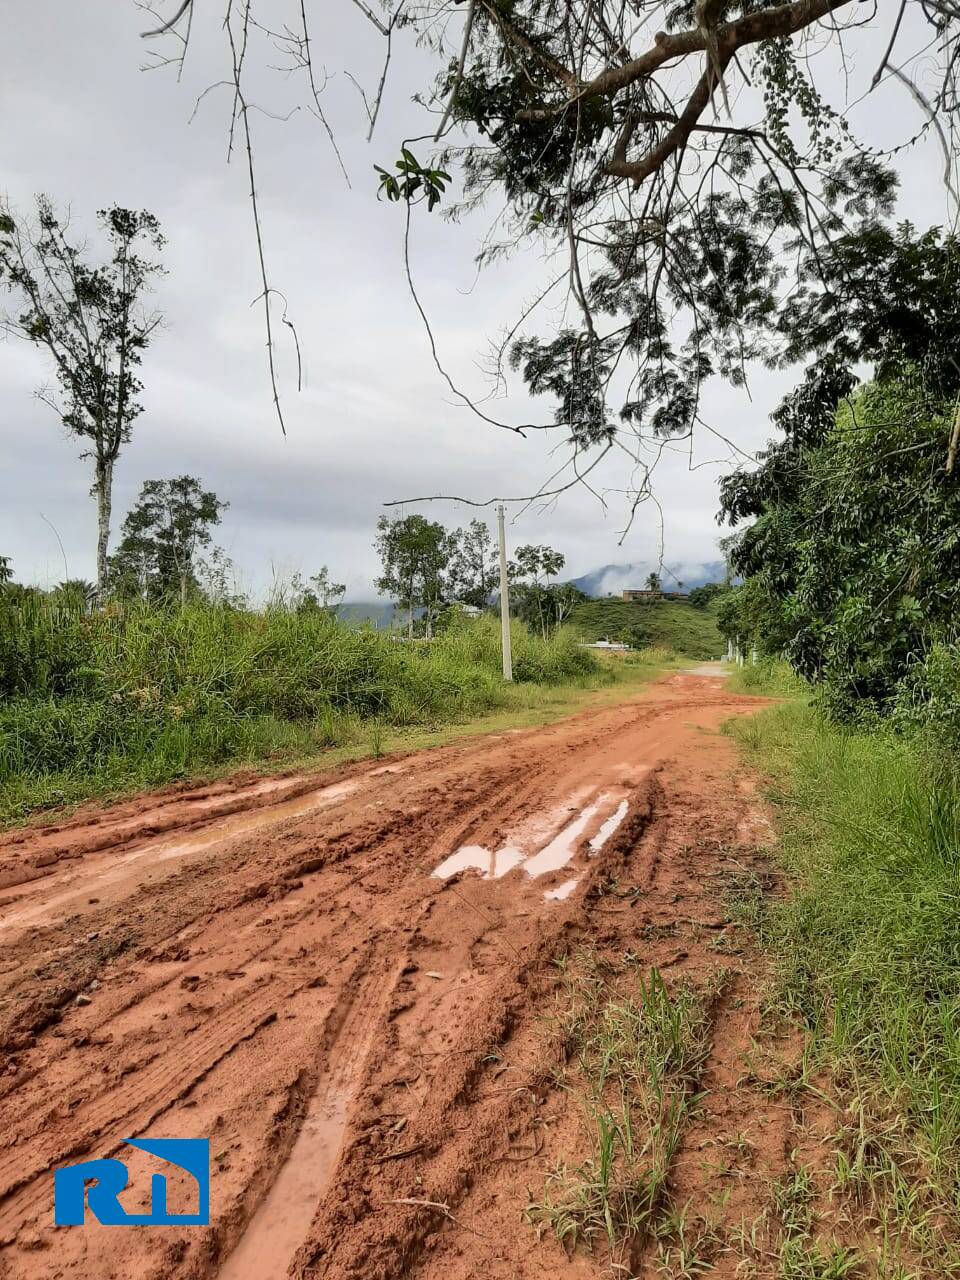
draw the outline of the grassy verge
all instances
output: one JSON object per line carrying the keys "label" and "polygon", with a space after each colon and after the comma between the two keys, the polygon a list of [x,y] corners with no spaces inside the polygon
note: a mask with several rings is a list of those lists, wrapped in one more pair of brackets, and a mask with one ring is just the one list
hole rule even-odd
{"label": "grassy verge", "polygon": [[342,626],[319,611],[301,615],[281,610],[256,613],[204,606],[175,609],[115,606],[91,615],[30,601],[21,607],[0,606],[0,823],[19,823],[37,812],[95,796],[118,795],[178,779],[214,776],[242,766],[283,768],[331,752],[333,760],[396,749],[489,716],[512,723],[548,717],[593,690],[651,676],[663,655],[640,655],[621,665],[601,662],[565,631],[544,641],[517,624],[513,634],[515,685],[505,686],[500,677],[499,629],[490,618],[465,623],[429,644],[403,644],[385,634]]}
{"label": "grassy verge", "polygon": [[729,689],[733,692],[785,698],[809,697],[809,686],[794,673],[787,663],[763,658],[755,663],[748,659],[743,666],[735,667],[729,679]]}
{"label": "grassy verge", "polygon": [[955,773],[936,764],[916,742],[886,733],[841,731],[800,699],[730,726],[752,762],[773,779],[771,792],[779,827],[779,853],[794,883],[788,900],[767,909],[762,938],[775,957],[777,1004],[801,1019],[810,1033],[813,1060],[831,1075],[841,1106],[837,1122],[835,1196],[849,1207],[852,1223],[878,1232],[876,1276],[960,1276],[960,924],[960,790]]}

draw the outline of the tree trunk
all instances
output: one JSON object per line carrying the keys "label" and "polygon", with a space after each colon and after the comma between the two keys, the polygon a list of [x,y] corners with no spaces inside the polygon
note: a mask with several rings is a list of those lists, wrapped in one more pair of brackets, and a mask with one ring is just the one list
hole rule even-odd
{"label": "tree trunk", "polygon": [[96,566],[98,599],[101,603],[106,593],[108,572],[107,561],[112,504],[113,460],[97,458],[95,466],[95,478],[93,490],[97,505],[98,529]]}
{"label": "tree trunk", "polygon": [[181,608],[185,607],[187,600],[187,586],[188,588],[187,574],[181,571],[180,578],[180,598]]}
{"label": "tree trunk", "polygon": [[408,601],[408,639],[412,640],[414,632],[414,606],[412,590],[412,583]]}

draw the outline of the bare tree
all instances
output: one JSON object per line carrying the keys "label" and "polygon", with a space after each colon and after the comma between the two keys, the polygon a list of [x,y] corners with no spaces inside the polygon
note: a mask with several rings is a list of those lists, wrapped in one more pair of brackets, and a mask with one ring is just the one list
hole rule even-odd
{"label": "bare tree", "polygon": [[0,285],[14,296],[14,309],[0,314],[0,329],[45,351],[52,361],[59,390],[41,389],[37,395],[57,413],[66,429],[85,445],[81,457],[92,458],[98,528],[96,554],[97,590],[102,598],[107,582],[114,468],[123,445],[129,440],[133,423],[143,409],[137,397],[142,388],[138,373],[145,350],[162,317],[143,310],[143,299],[153,278],[162,271],[161,264],[140,250],[160,251],[165,243],[153,214],[114,206],[98,214],[109,248],[109,257],[99,265],[88,260],[86,245],[71,238],[70,215],[58,215],[48,197],[38,198],[35,222],[18,217],[8,203],[0,203]]}

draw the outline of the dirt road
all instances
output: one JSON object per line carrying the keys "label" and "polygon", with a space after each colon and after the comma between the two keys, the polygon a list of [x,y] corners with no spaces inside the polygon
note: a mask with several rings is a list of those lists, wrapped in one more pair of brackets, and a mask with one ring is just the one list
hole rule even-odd
{"label": "dirt road", "polygon": [[[705,1098],[673,1159],[670,1183],[679,1202],[712,1194],[702,1155],[740,1134],[745,1173],[732,1181],[722,1212],[738,1221],[787,1158],[790,1119],[744,1079],[743,1053],[756,1022],[755,961],[725,916],[723,877],[760,865],[765,821],[718,726],[763,704],[728,693],[718,677],[671,675],[622,704],[589,710],[547,728],[496,735],[396,759],[351,765],[332,774],[237,782],[156,795],[46,828],[0,836],[0,1033],[6,1056],[0,1083],[0,1275],[16,1280],[52,1277],[213,1277],[252,1280],[283,1276],[497,1280],[610,1274],[599,1254],[569,1253],[523,1220],[524,1209],[559,1159],[576,1161],[583,1139],[570,1093],[558,1083],[543,1025],[557,997],[556,957],[583,945],[693,980],[723,971],[711,1009],[711,1050],[700,1082]],[[214,1160],[210,1227],[53,1227],[53,1168],[76,1161],[122,1154],[133,1137],[209,1137]],[[133,1212],[148,1207],[151,1165],[146,1154],[128,1160],[132,1184],[121,1200]],[[191,1212],[189,1190],[170,1184],[169,1210]]]}

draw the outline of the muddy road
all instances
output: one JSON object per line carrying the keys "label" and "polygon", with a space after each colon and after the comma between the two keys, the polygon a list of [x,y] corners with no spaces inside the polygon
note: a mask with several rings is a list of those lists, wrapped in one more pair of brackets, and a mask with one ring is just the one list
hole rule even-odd
{"label": "muddy road", "polygon": [[[500,1278],[615,1275],[603,1250],[569,1252],[523,1217],[559,1159],[575,1162],[585,1141],[574,1100],[559,1080],[545,1027],[557,998],[557,957],[584,945],[692,982],[718,973],[701,1103],[672,1160],[671,1191],[679,1203],[712,1197],[717,1182],[704,1157],[738,1135],[744,1163],[720,1211],[733,1223],[749,1214],[790,1151],[789,1118],[746,1080],[742,1056],[757,1021],[756,960],[723,911],[723,878],[762,866],[765,819],[719,725],[764,704],[729,693],[715,675],[671,675],[619,705],[591,709],[546,728],[508,733],[314,776],[238,781],[154,795],[47,827],[0,835],[0,1276],[16,1280],[56,1277],[325,1277]],[[132,1176],[121,1203],[134,1213],[149,1207],[151,1160],[122,1146],[128,1137],[210,1137],[213,1160],[209,1227],[54,1227],[52,1169],[78,1160],[123,1155]],[[191,1213],[197,1198],[170,1178],[168,1209]],[[714,1274],[735,1274],[738,1258],[717,1257]],[[629,1266],[643,1274],[642,1249]]]}

